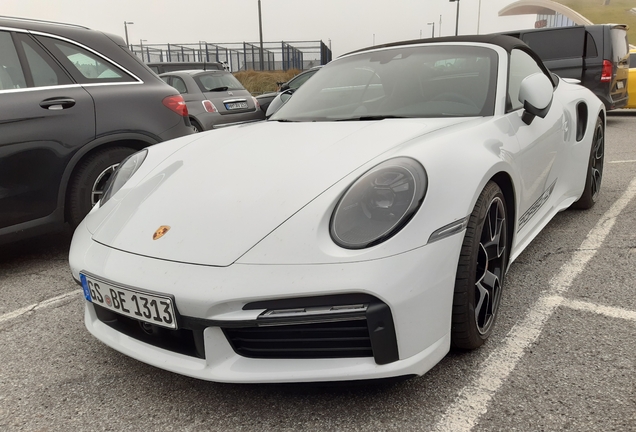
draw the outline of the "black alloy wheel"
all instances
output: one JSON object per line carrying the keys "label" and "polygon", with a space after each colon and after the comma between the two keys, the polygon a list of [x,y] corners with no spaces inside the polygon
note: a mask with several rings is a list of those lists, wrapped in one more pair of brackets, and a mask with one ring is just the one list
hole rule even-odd
{"label": "black alloy wheel", "polygon": [[586,181],[583,193],[579,200],[572,205],[573,208],[580,209],[589,209],[597,202],[600,194],[604,164],[604,126],[601,118],[597,118],[592,143],[586,177]]}
{"label": "black alloy wheel", "polygon": [[492,332],[501,300],[504,276],[508,258],[508,248],[507,237],[508,223],[505,199],[498,185],[490,181],[482,192],[469,219],[459,259],[454,295],[452,319],[451,342],[453,347],[463,349],[474,349],[482,345]]}

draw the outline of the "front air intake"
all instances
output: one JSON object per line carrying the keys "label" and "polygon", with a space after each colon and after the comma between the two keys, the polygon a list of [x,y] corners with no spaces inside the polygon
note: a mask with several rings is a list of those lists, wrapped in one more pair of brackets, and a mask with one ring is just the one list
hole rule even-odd
{"label": "front air intake", "polygon": [[244,357],[282,359],[333,358],[374,357],[366,319],[362,318],[344,321],[308,323],[259,327],[237,328],[227,328],[223,330],[230,343],[236,352]]}

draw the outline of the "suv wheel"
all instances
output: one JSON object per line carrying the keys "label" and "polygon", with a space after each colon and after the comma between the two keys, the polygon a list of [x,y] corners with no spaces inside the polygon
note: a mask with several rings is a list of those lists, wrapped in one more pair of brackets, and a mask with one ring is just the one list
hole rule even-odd
{"label": "suv wheel", "polygon": [[127,157],[136,151],[126,147],[115,147],[102,150],[92,154],[81,161],[78,165],[75,173],[70,183],[67,195],[67,219],[72,228],[77,227],[82,220],[95,204],[99,201],[112,174],[120,163]]}

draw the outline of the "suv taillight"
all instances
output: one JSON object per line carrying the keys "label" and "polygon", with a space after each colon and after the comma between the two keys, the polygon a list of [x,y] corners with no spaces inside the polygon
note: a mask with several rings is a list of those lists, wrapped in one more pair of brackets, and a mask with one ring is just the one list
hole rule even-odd
{"label": "suv taillight", "polygon": [[184,117],[188,116],[188,110],[185,101],[181,95],[173,95],[165,98],[162,101],[165,106],[176,113]]}
{"label": "suv taillight", "polygon": [[612,78],[613,67],[612,63],[608,60],[604,60],[603,62],[602,73],[600,81],[603,82],[611,82]]}

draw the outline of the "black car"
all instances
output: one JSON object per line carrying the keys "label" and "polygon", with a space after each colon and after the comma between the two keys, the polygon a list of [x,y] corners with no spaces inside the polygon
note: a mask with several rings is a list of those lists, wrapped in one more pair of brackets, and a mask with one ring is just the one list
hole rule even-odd
{"label": "black car", "polygon": [[287,90],[295,91],[317,72],[322,66],[316,66],[300,73],[285,83],[281,84],[277,92],[266,93],[258,96],[256,98],[263,112],[267,112],[268,107],[274,98],[280,93]]}
{"label": "black car", "polygon": [[597,95],[603,102],[608,111],[626,106],[628,99],[627,83],[629,68],[629,46],[627,38],[627,26],[616,24],[593,25],[525,30],[504,33],[521,39],[539,55],[549,70],[563,78],[572,78],[578,80]]}
{"label": "black car", "polygon": [[256,100],[230,72],[217,70],[186,70],[165,73],[160,75],[161,79],[175,88],[184,98],[194,130],[198,132],[211,129],[218,125],[263,120],[265,115],[258,105]]}
{"label": "black car", "polygon": [[146,146],[193,132],[183,97],[159,78],[128,50],[122,38],[79,26],[5,17],[0,17],[0,243],[51,230],[67,222],[75,227],[99,199],[111,174],[123,159]]}

